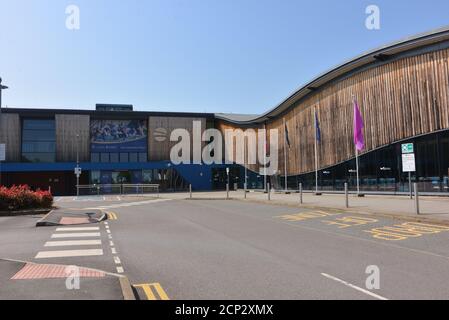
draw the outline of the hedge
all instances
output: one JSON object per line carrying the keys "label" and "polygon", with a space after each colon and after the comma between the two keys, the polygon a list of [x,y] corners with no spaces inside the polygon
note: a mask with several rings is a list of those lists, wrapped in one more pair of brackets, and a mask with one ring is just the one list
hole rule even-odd
{"label": "hedge", "polygon": [[52,207],[53,203],[53,198],[52,194],[48,191],[43,191],[38,189],[37,191],[33,191],[26,185],[22,185],[18,186],[13,186],[10,188],[0,187],[0,211],[11,211],[33,209],[48,209]]}

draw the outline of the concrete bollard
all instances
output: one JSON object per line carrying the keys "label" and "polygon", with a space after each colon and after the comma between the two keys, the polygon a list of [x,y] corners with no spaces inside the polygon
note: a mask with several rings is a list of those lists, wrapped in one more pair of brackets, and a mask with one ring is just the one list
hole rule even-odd
{"label": "concrete bollard", "polygon": [[192,191],[192,186],[190,183],[189,188],[189,194],[191,200],[193,198]]}
{"label": "concrete bollard", "polygon": [[303,187],[301,182],[299,185],[300,202],[300,204],[303,204]]}
{"label": "concrete bollard", "polygon": [[348,187],[348,183],[346,183],[344,184],[345,196],[345,204],[346,208],[349,208],[349,196]]}
{"label": "concrete bollard", "polygon": [[247,197],[247,185],[248,184],[244,183],[244,199],[248,198]]}
{"label": "concrete bollard", "polygon": [[415,204],[416,214],[419,215],[420,213],[419,196],[418,183],[414,183],[415,200]]}

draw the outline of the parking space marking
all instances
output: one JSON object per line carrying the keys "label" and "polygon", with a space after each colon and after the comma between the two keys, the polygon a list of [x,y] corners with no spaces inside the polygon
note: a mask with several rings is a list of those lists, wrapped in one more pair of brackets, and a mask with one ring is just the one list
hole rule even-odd
{"label": "parking space marking", "polygon": [[150,284],[137,284],[132,286],[135,288],[141,288],[144,292],[148,300],[170,300],[167,294],[160,284],[161,283],[152,283]]}
{"label": "parking space marking", "polygon": [[321,275],[327,278],[342,284],[346,286],[356,290],[370,296],[379,300],[388,300],[387,298],[383,297],[372,292],[354,285],[338,278],[327,274],[325,273],[321,273]]}

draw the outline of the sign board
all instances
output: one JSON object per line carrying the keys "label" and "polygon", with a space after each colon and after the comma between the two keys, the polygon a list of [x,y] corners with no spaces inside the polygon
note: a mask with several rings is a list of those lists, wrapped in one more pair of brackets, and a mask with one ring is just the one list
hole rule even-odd
{"label": "sign board", "polygon": [[408,143],[406,144],[402,144],[401,148],[402,150],[402,154],[409,154],[414,153],[414,147],[413,143]]}
{"label": "sign board", "polygon": [[82,168],[78,167],[75,167],[74,174],[75,172],[75,175],[79,177],[80,176],[82,172]]}
{"label": "sign board", "polygon": [[402,164],[403,172],[414,172],[416,171],[415,158],[415,154],[411,153],[412,154],[403,154],[402,157]]}
{"label": "sign board", "polygon": [[6,159],[6,145],[4,144],[0,144],[0,161],[5,161]]}

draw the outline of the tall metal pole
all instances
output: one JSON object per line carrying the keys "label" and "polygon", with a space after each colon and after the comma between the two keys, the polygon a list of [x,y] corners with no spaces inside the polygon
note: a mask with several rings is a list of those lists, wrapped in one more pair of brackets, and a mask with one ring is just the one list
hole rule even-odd
{"label": "tall metal pole", "polygon": [[268,190],[267,189],[267,173],[266,169],[267,151],[267,137],[266,123],[264,123],[265,138],[264,145],[264,191]]}
{"label": "tall metal pole", "polygon": [[[0,125],[1,123],[1,119],[2,103],[2,90],[7,89],[9,87],[2,85],[2,78],[0,78]],[[2,167],[1,169],[2,160],[0,160],[0,187],[2,184],[2,179],[1,181],[2,175]]]}
{"label": "tall metal pole", "polygon": [[287,139],[286,122],[285,118],[283,119],[284,123],[284,162],[285,180],[285,192],[287,192],[288,188],[288,184],[287,167]]}
{"label": "tall metal pole", "polygon": [[245,195],[246,197],[247,183],[247,148],[246,143],[247,139],[244,137],[244,170],[244,176],[245,174],[244,181],[244,187]]}
{"label": "tall metal pole", "polygon": [[317,137],[318,139],[317,132],[317,126],[318,126],[316,113],[316,109],[314,110],[314,114],[315,132],[315,171],[315,178],[316,194],[318,194],[318,144]]}
{"label": "tall metal pole", "polygon": [[[77,165],[76,165],[78,171],[79,166],[79,134],[77,134],[76,137],[76,157]],[[76,185],[77,193],[77,197],[79,197],[79,170],[78,172],[77,170],[76,177],[76,181],[77,187]]]}
{"label": "tall metal pole", "polygon": [[360,195],[360,190],[359,173],[359,163],[358,150],[356,146],[356,171],[357,187],[357,194]]}

